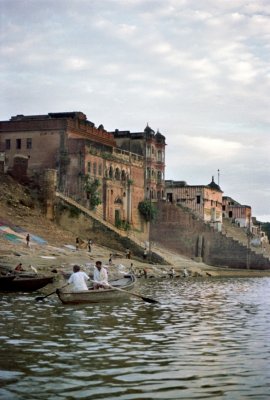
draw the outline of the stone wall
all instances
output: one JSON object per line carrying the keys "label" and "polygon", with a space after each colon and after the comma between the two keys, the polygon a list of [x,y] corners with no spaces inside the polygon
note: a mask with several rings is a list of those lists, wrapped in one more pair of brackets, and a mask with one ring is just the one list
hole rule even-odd
{"label": "stone wall", "polygon": [[54,212],[55,196],[55,192],[57,184],[57,171],[54,169],[46,169],[48,170],[44,170],[43,179],[43,193],[44,201],[46,212],[46,217],[51,220],[54,220]]}
{"label": "stone wall", "polygon": [[150,235],[151,240],[182,255],[200,260],[210,265],[234,268],[270,269],[270,260],[262,255],[256,253],[237,241],[224,235],[223,233],[215,231],[214,229],[200,220],[191,213],[171,203],[158,202],[158,212],[156,220],[151,226]]}
{"label": "stone wall", "polygon": [[[126,248],[131,249],[131,261],[127,260],[130,262],[135,258],[142,260],[143,254],[143,248],[127,237],[123,237],[100,222],[83,213],[81,213],[77,209],[77,213],[71,217],[71,213],[72,209],[60,200],[56,209],[56,221],[60,226],[69,231],[74,233],[74,243],[70,243],[75,245],[76,236],[85,241],[91,238],[93,242],[111,249],[124,253]],[[153,252],[151,255],[151,262],[165,264],[167,263],[158,255]]]}

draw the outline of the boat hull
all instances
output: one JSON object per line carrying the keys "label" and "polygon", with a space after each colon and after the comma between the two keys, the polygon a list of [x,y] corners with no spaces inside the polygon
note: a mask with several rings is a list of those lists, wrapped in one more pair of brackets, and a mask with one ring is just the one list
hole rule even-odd
{"label": "boat hull", "polygon": [[87,291],[71,292],[60,290],[57,291],[57,295],[63,304],[89,304],[104,303],[130,297],[130,296],[127,292],[132,290],[135,284],[136,279],[134,275],[129,275],[125,277],[114,281],[109,281],[110,285],[115,286],[115,288],[105,289],[100,289],[96,290],[90,289]]}
{"label": "boat hull", "polygon": [[33,292],[39,289],[40,289],[48,284],[53,282],[53,277],[20,277],[14,276],[16,277],[12,277],[12,279],[7,279],[10,277],[1,277],[0,280],[0,292]]}

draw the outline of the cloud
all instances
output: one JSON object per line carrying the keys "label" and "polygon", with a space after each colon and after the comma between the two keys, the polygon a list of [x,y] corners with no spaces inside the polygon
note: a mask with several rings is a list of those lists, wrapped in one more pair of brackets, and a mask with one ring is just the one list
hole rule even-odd
{"label": "cloud", "polygon": [[207,158],[209,157],[214,159],[218,158],[219,159],[224,159],[228,160],[236,156],[244,147],[241,143],[234,141],[230,141],[219,138],[204,137],[200,136],[186,137],[184,135],[183,140],[186,145],[190,147],[190,151],[195,150],[197,153],[198,151]]}
{"label": "cloud", "polygon": [[253,206],[257,213],[268,215],[269,196],[267,192],[269,163],[269,138],[270,116],[269,112],[270,60],[270,3],[266,1],[228,0],[223,2],[214,0],[151,0],[57,0],[2,0],[0,4],[1,24],[0,35],[1,79],[0,118],[6,119],[15,114],[31,114],[57,111],[82,110],[97,125],[101,123],[110,131],[116,128],[138,131],[144,128],[147,122],[155,129],[159,128],[167,138],[166,177],[173,179],[180,179],[199,184],[209,183],[213,174],[220,168],[224,189],[227,194]]}

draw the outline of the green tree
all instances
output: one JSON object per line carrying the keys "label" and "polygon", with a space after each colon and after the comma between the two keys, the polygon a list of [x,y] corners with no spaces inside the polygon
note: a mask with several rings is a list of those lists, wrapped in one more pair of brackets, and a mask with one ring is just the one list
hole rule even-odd
{"label": "green tree", "polygon": [[268,222],[264,222],[266,223],[261,223],[262,225],[261,224],[262,229],[266,234],[268,236],[268,240],[270,240],[270,223]]}
{"label": "green tree", "polygon": [[96,178],[92,178],[88,175],[84,175],[84,189],[89,199],[90,207],[91,209],[95,209],[98,205],[102,203],[100,196],[99,190],[98,190],[100,186],[100,181]]}
{"label": "green tree", "polygon": [[155,218],[157,211],[155,205],[149,200],[144,200],[139,203],[138,206],[139,211],[147,222],[151,221]]}

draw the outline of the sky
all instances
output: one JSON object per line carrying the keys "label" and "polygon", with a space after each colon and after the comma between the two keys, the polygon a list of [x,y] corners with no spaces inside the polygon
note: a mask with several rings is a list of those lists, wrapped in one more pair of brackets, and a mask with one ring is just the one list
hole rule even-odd
{"label": "sky", "polygon": [[70,0],[0,0],[0,120],[8,120],[11,116],[19,114],[29,115],[53,112],[82,111],[97,127],[102,123],[107,131],[119,130],[142,131],[148,123],[150,127],[166,136],[166,179],[183,180],[192,185],[207,185],[214,178],[226,195],[245,205],[251,206],[253,215],[260,221],[270,221],[270,95],[270,0],[264,0]]}

